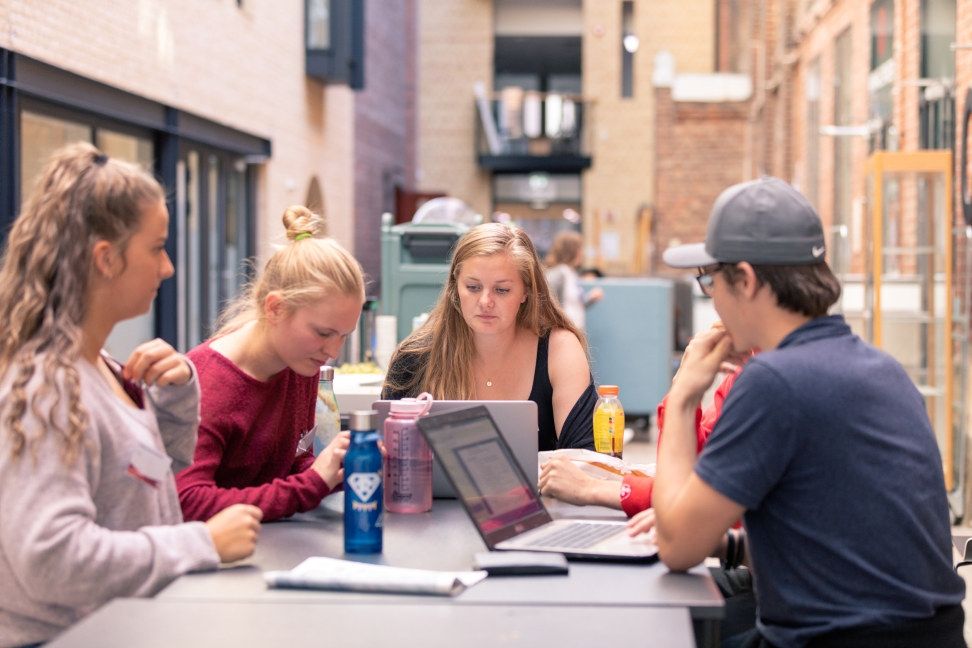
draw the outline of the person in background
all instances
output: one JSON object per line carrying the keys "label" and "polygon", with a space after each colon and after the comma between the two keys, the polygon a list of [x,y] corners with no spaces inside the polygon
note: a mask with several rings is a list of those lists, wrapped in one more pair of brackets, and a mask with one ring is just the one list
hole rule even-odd
{"label": "person in background", "polygon": [[202,394],[199,439],[192,465],[176,475],[179,496],[186,519],[200,519],[229,504],[240,502],[258,506],[267,522],[316,508],[323,498],[343,482],[343,459],[349,444],[348,432],[338,434],[316,458],[312,453],[316,394],[321,366],[336,358],[347,336],[355,329],[365,300],[363,275],[359,263],[332,238],[318,238],[324,227],[323,218],[298,205],[285,210],[282,219],[289,242],[272,254],[259,278],[223,314],[216,335],[188,353],[198,369]]}
{"label": "person in background", "polygon": [[579,329],[583,330],[585,325],[585,309],[603,298],[603,289],[594,288],[585,294],[580,285],[578,271],[584,259],[583,238],[576,230],[561,230],[555,237],[550,250],[545,260],[547,267],[545,274],[551,292],[556,298],[561,307]]}
{"label": "person in background", "polygon": [[87,143],[59,149],[48,163],[9,233],[0,273],[0,393],[0,645],[44,643],[114,597],[152,596],[179,575],[250,556],[259,530],[260,510],[247,506],[227,507],[205,522],[183,523],[170,464],[183,465],[190,460],[196,437],[199,390],[192,364],[161,339],[139,345],[122,365],[102,349],[115,324],[149,311],[159,284],[174,273],[165,249],[169,228],[163,190],[151,176],[133,165],[109,158]]}
{"label": "person in background", "polygon": [[585,337],[550,296],[539,258],[529,237],[517,226],[488,222],[472,229],[459,240],[453,254],[446,284],[427,322],[401,343],[392,358],[381,396],[386,399],[396,399],[428,392],[438,399],[507,400],[532,400],[538,404],[540,450],[574,447],[593,449],[592,422],[596,396],[587,357]]}
{"label": "person in background", "polygon": [[[964,646],[963,580],[953,571],[949,513],[941,459],[922,397],[900,363],[856,337],[841,316],[826,314],[840,296],[840,284],[826,264],[822,223],[810,203],[785,181],[766,177],[727,188],[717,199],[711,212],[705,243],[668,249],[663,257],[671,267],[698,268],[698,277],[726,328],[695,337],[683,356],[678,379],[668,394],[665,443],[660,446],[652,497],[654,521],[645,512],[633,518],[633,533],[652,522],[661,560],[673,570],[688,570],[725,543],[727,564],[751,564],[758,607],[757,628],[735,641],[743,646]],[[758,347],[763,352],[749,361],[733,387],[709,441],[699,456],[695,441],[694,412],[728,354]],[[745,533],[729,530],[743,516]]]}

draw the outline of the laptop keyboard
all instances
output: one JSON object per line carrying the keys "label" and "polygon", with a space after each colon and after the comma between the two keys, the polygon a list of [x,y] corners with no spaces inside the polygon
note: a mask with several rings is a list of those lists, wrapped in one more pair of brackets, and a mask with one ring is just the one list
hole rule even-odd
{"label": "laptop keyboard", "polygon": [[527,546],[546,546],[570,548],[584,548],[594,545],[602,540],[619,532],[620,527],[616,525],[579,522],[575,522],[535,538],[523,544]]}

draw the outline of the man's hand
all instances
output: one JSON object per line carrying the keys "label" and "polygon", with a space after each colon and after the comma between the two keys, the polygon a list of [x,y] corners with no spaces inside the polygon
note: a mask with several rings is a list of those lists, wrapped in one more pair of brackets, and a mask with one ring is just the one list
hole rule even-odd
{"label": "man's hand", "polygon": [[670,393],[670,399],[681,399],[687,402],[698,403],[721,369],[723,363],[729,358],[732,351],[732,341],[726,330],[720,326],[714,326],[707,331],[693,338],[684,353]]}

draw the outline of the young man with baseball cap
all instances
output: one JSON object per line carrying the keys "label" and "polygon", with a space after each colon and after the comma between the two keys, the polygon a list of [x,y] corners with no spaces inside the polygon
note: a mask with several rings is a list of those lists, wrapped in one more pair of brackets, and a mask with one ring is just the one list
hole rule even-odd
{"label": "young man with baseball cap", "polygon": [[[653,499],[661,559],[674,570],[693,567],[721,545],[730,564],[745,559],[753,568],[759,610],[756,629],[739,646],[966,646],[962,636],[964,583],[952,570],[949,517],[940,456],[921,396],[899,363],[854,335],[841,316],[826,314],[840,296],[840,285],[825,262],[825,244],[820,218],[806,199],[782,179],[764,178],[730,187],[719,196],[711,212],[705,243],[669,249],[663,259],[673,267],[698,268],[698,279],[725,326],[697,337],[685,352],[677,380],[669,393],[665,441],[660,447]],[[734,385],[706,448],[696,457],[695,410],[727,354],[754,348],[764,350],[747,364]],[[741,516],[745,519],[745,534],[726,533]]]}

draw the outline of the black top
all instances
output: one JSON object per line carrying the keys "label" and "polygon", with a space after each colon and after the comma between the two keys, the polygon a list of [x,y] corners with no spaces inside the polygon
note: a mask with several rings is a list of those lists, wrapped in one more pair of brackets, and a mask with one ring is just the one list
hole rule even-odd
{"label": "black top", "polygon": [[[534,377],[529,399],[538,405],[538,447],[540,451],[562,448],[584,448],[593,450],[593,412],[597,399],[596,393],[592,379],[571,410],[565,421],[559,439],[556,434],[552,401],[553,391],[548,372],[548,358],[549,336],[542,336],[538,342]],[[387,372],[388,377],[393,377],[396,383],[402,383],[424,364],[427,358],[412,354],[405,355],[397,354]],[[393,390],[389,388],[387,379],[382,391],[382,398],[388,400],[417,396],[418,392],[413,393],[403,390]]]}

